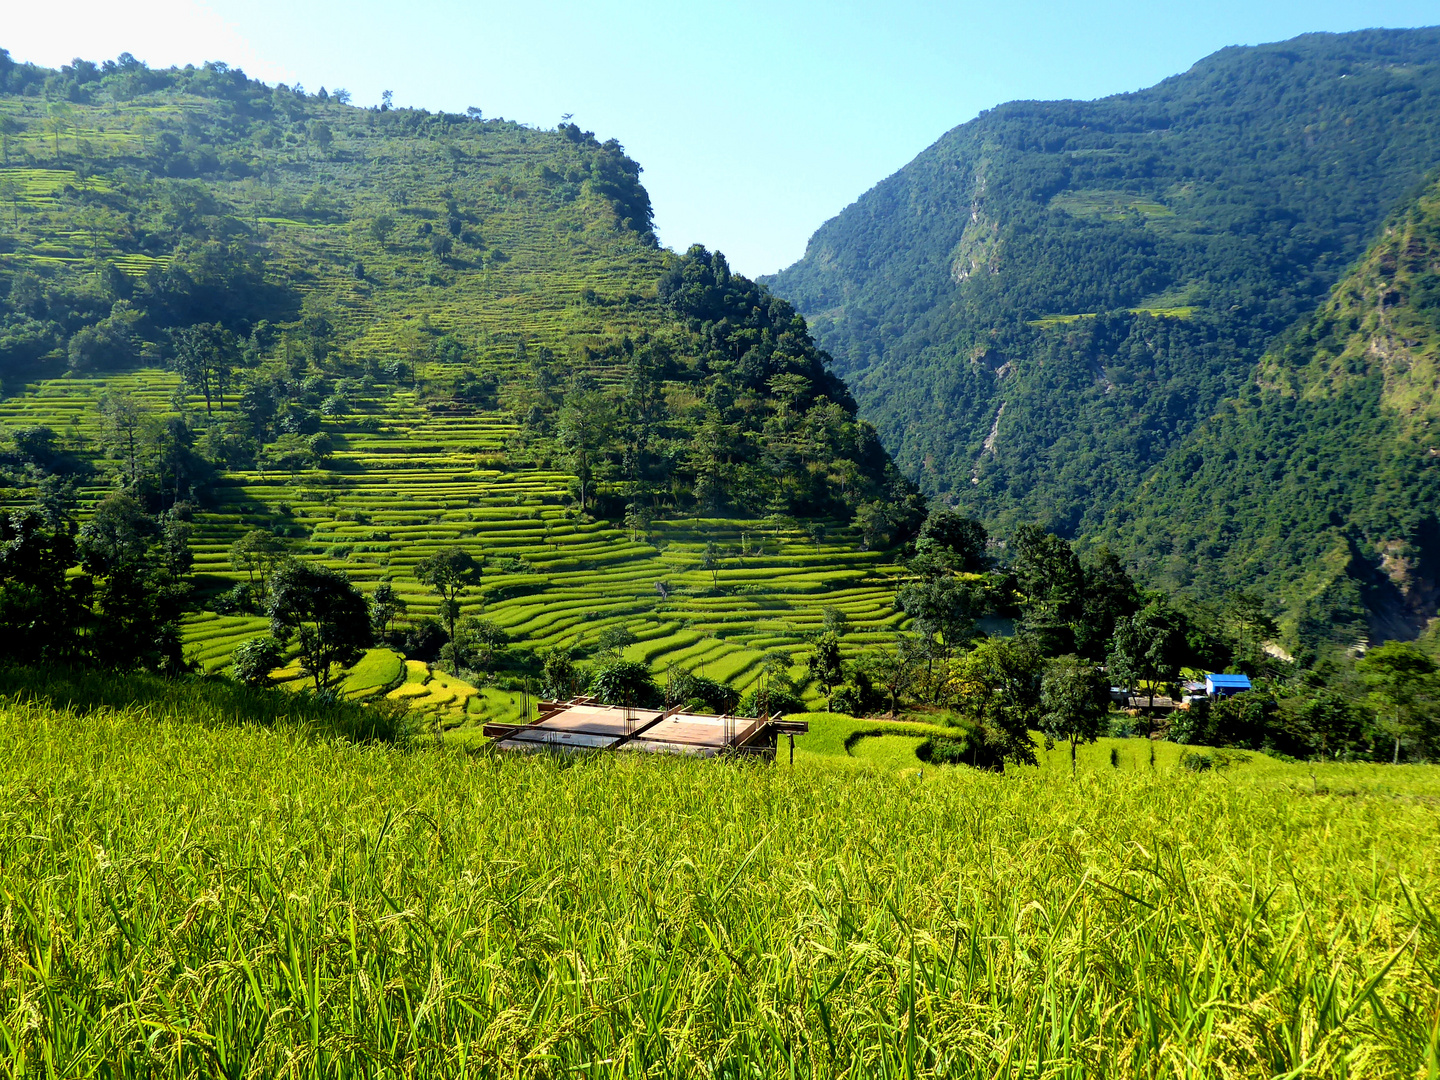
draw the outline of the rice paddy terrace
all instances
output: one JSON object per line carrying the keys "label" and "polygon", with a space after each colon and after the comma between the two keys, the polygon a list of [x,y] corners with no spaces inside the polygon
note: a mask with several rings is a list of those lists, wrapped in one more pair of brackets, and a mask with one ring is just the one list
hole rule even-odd
{"label": "rice paddy terrace", "polygon": [[[228,561],[228,546],[249,527],[280,527],[293,537],[297,553],[338,568],[367,591],[388,581],[418,617],[438,613],[438,598],[414,580],[414,564],[443,547],[458,544],[488,557],[483,583],[464,603],[465,614],[484,614],[525,648],[584,646],[608,626],[623,625],[641,640],[626,651],[661,672],[676,663],[745,689],[767,649],[797,650],[806,632],[819,628],[827,605],[844,610],[853,628],[844,641],[852,652],[888,639],[901,616],[893,611],[893,568],[861,547],[851,528],[831,521],[822,539],[757,520],[690,518],[655,521],[642,536],[564,506],[570,477],[561,471],[508,467],[503,444],[516,430],[503,412],[433,413],[416,403],[411,391],[384,388],[386,396],[358,401],[352,416],[324,422],[338,448],[323,472],[228,471],[215,494],[216,506],[196,516],[195,571],[208,593],[245,579]],[[0,427],[47,424],[82,447],[97,438],[96,399],[106,389],[120,389],[159,407],[170,402],[180,384],[170,372],[154,370],[96,379],[55,379],[0,400]],[[490,690],[491,699],[438,674],[419,682],[413,670],[395,694],[459,720],[466,711],[477,718],[504,710],[513,694]],[[200,613],[186,624],[187,651],[209,670],[225,666],[235,645],[266,630],[264,618]],[[714,572],[701,565],[705,546],[714,541],[726,554]],[[88,503],[110,489],[103,472],[80,495]]]}
{"label": "rice paddy terrace", "polygon": [[[196,571],[202,603],[243,578],[228,562],[227,548],[249,528],[269,528],[292,539],[297,554],[342,569],[365,591],[389,581],[417,618],[437,613],[438,600],[414,579],[414,564],[442,547],[459,544],[488,559],[483,584],[464,599],[464,611],[496,622],[520,649],[583,646],[609,626],[623,625],[640,640],[627,651],[660,674],[676,663],[745,689],[767,649],[794,650],[831,605],[849,615],[851,653],[887,638],[897,622],[890,569],[844,522],[826,521],[822,530],[745,519],[665,516],[638,532],[575,512],[568,495],[572,479],[543,452],[521,452],[514,393],[526,350],[549,349],[562,369],[584,363],[602,389],[615,386],[620,373],[599,356],[624,337],[676,331],[676,316],[656,296],[668,258],[648,233],[648,201],[618,143],[601,144],[576,128],[540,131],[509,122],[407,110],[365,110],[250,84],[237,93],[220,69],[184,77],[215,90],[102,91],[62,104],[0,93],[0,113],[10,129],[0,174],[0,280],[99,296],[109,266],[143,289],[208,240],[241,245],[263,256],[264,282],[278,290],[274,326],[323,319],[333,330],[326,363],[351,372],[402,359],[413,366],[413,380],[367,380],[344,415],[323,418],[335,451],[320,469],[226,469],[196,520]],[[203,427],[204,403],[144,351],[114,371],[67,370],[62,335],[53,351],[30,364],[3,362],[0,430],[45,424],[98,469],[79,489],[81,512],[112,487],[116,465],[101,454],[98,399],[119,390],[161,413],[181,412]],[[468,686],[379,649],[346,684],[355,695],[383,691],[466,727],[516,712],[512,693]],[[264,619],[203,611],[188,618],[186,651],[208,670],[223,668],[237,643],[265,631]],[[458,373],[428,350],[444,334],[464,344],[464,367],[499,380],[498,408],[473,407],[425,392]],[[702,565],[709,543],[722,552],[718,568]]]}

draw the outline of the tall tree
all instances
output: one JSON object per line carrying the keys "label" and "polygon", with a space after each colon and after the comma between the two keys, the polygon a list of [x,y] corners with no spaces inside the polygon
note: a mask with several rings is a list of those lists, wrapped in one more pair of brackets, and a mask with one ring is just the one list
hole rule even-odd
{"label": "tall tree", "polygon": [[614,418],[610,404],[598,389],[568,394],[559,414],[557,425],[557,440],[565,456],[569,468],[579,482],[580,509],[586,511],[597,470],[612,437]]}
{"label": "tall tree", "polygon": [[259,592],[264,593],[268,588],[268,576],[271,569],[284,558],[289,546],[285,540],[265,529],[251,529],[232,544],[228,552],[231,565],[235,570],[247,573],[252,591],[258,584]]}
{"label": "tall tree", "polygon": [[1101,546],[1083,562],[1083,594],[1080,617],[1074,626],[1077,653],[1093,661],[1103,661],[1118,619],[1133,615],[1144,605],[1139,591],[1119,557],[1110,548]]}
{"label": "tall tree", "polygon": [[108,392],[100,398],[99,408],[103,444],[108,451],[120,457],[126,468],[126,487],[133,487],[138,483],[140,461],[147,419],[152,411],[125,392]]}
{"label": "tall tree", "polygon": [[1138,689],[1142,683],[1148,683],[1149,695],[1146,712],[1146,732],[1151,741],[1150,762],[1154,766],[1153,724],[1154,692],[1156,683],[1174,683],[1186,648],[1183,625],[1178,614],[1165,601],[1155,600],[1134,615],[1117,621],[1107,661],[1110,674],[1128,689]]}
{"label": "tall tree", "polygon": [[1110,705],[1108,676],[1096,665],[1072,654],[1052,659],[1045,667],[1040,692],[1041,728],[1048,739],[1069,742],[1073,777],[1076,770],[1077,747],[1080,742],[1091,743],[1097,739]]}
{"label": "tall tree", "polygon": [[331,687],[337,675],[333,669],[354,665],[374,639],[365,598],[342,572],[290,559],[279,565],[271,576],[267,610],[271,623],[271,633],[278,640],[287,642],[293,634],[297,639],[302,670],[312,678],[317,693]]}
{"label": "tall tree", "polygon": [[90,654],[98,664],[122,670],[140,665],[157,671],[176,672],[183,668],[179,623],[190,589],[183,577],[189,568],[188,537],[176,515],[163,515],[159,520],[147,514],[134,496],[117,492],[100,501],[78,533],[78,544],[82,568],[94,581],[95,619],[88,644]]}
{"label": "tall tree", "polygon": [[218,397],[219,406],[223,412],[225,389],[229,384],[239,353],[233,334],[218,323],[210,324],[200,323],[171,332],[176,370],[187,385],[204,396],[208,416],[212,411],[212,395]]}
{"label": "tall tree", "polygon": [[1022,637],[998,638],[983,640],[963,658],[959,674],[961,708],[974,725],[977,735],[1004,760],[1033,765],[1037,761],[1030,731],[1040,718],[1043,657],[1034,642]]}
{"label": "tall tree", "polygon": [[382,582],[369,597],[369,605],[372,627],[377,635],[382,636],[386,634],[395,618],[405,613],[408,609],[408,603],[397,593],[389,582]]}
{"label": "tall tree", "polygon": [[1073,623],[1080,616],[1084,594],[1084,576],[1079,559],[1065,540],[1034,525],[1022,525],[1012,539],[1012,569],[1015,575],[1024,625],[1051,654],[1073,651]]}
{"label": "tall tree", "polygon": [[22,190],[20,184],[12,178],[3,176],[0,180],[0,200],[10,203],[12,210],[12,227],[18,230],[18,203]]}
{"label": "tall tree", "polygon": [[[447,623],[450,640],[454,644],[456,636],[456,623],[460,614],[460,598],[468,589],[479,586],[483,571],[483,564],[462,547],[452,546],[440,550],[417,564],[414,571],[417,581],[435,591],[441,598],[441,611]],[[458,675],[458,659],[452,654],[452,673]]]}
{"label": "tall tree", "polygon": [[955,649],[965,644],[976,635],[976,620],[984,610],[983,595],[967,581],[947,576],[912,581],[900,589],[897,598],[897,607],[913,619],[916,630],[930,642],[938,644],[941,657],[948,660]]}
{"label": "tall tree", "polygon": [[1403,743],[1423,752],[1440,734],[1440,678],[1435,661],[1418,647],[1410,643],[1392,641],[1371,649],[1357,662],[1356,668],[1369,690],[1369,701],[1379,717],[1382,726],[1393,739],[1393,762],[1398,764]]}
{"label": "tall tree", "polygon": [[701,559],[701,568],[712,574],[712,587],[718,589],[718,571],[721,567],[722,552],[719,546],[712,540],[707,540]]}
{"label": "tall tree", "polygon": [[69,575],[79,558],[74,535],[74,521],[65,515],[50,523],[39,509],[29,508],[0,515],[0,651],[10,662],[35,665],[75,663],[82,658],[90,578]]}
{"label": "tall tree", "polygon": [[23,123],[13,116],[5,115],[0,115],[0,153],[3,153],[3,163],[8,167],[8,149],[9,139],[20,134],[25,128]]}
{"label": "tall tree", "polygon": [[979,573],[986,569],[988,562],[987,554],[988,535],[982,523],[947,509],[936,509],[931,512],[921,527],[916,543],[917,555],[942,562],[948,569],[963,573]]}
{"label": "tall tree", "polygon": [[839,636],[833,631],[827,631],[819,634],[814,641],[814,651],[807,663],[810,678],[814,680],[824,692],[828,698],[834,687],[844,682],[844,674]]}

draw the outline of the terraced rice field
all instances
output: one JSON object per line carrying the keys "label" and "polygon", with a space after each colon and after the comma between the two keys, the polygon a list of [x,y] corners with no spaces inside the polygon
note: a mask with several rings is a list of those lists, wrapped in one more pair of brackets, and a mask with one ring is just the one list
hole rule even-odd
{"label": "terraced rice field", "polygon": [[[551,467],[517,464],[517,428],[506,413],[429,407],[413,390],[382,385],[368,399],[352,397],[353,414],[323,421],[337,449],[323,471],[227,473],[197,518],[195,569],[203,596],[213,596],[241,578],[228,564],[227,547],[250,527],[272,528],[293,538],[298,554],[341,568],[366,591],[387,580],[409,603],[411,616],[435,614],[438,601],[413,579],[414,564],[444,545],[461,544],[489,559],[484,586],[465,600],[465,612],[491,618],[525,649],[585,645],[610,626],[625,625],[640,641],[629,652],[662,673],[677,662],[745,688],[766,649],[795,650],[827,604],[843,608],[855,629],[845,646],[854,652],[887,637],[895,623],[889,573],[849,530],[830,522],[822,544],[748,520],[658,521],[643,537],[568,509],[569,476]],[[471,365],[506,382],[524,362],[520,346],[551,349],[562,365],[587,356],[586,350],[673,326],[675,316],[655,299],[666,256],[618,221],[612,204],[581,180],[594,147],[510,123],[430,120],[310,103],[334,134],[323,151],[299,131],[241,146],[252,175],[206,177],[216,208],[264,254],[267,280],[286,283],[290,302],[323,315],[335,328],[335,347],[354,361],[409,361],[420,384],[445,385],[456,372],[431,357],[435,335],[455,334]],[[0,179],[14,181],[2,267],[77,282],[97,256],[135,277],[167,259],[90,205],[87,191],[122,190],[156,153],[156,134],[214,115],[215,102],[167,91],[127,101],[73,107],[57,140],[40,102],[7,98],[0,111],[20,124]],[[66,377],[3,389],[0,429],[45,423],[83,454],[97,451],[96,399],[108,388],[124,390],[158,411],[189,410],[203,422],[202,401],[177,395],[177,378],[164,370],[139,370],[102,378]],[[265,630],[263,619],[199,612],[186,622],[186,648],[205,669],[225,667],[236,644]],[[447,723],[512,707],[512,703],[448,692],[434,679],[428,708]],[[437,258],[428,240],[453,212],[464,225],[448,257]],[[161,216],[169,181],[125,197]],[[714,578],[699,565],[711,541],[728,552]],[[619,371],[585,358],[601,385],[613,385]],[[105,469],[80,496],[89,503],[109,489]]]}
{"label": "terraced rice field", "polygon": [[[384,387],[346,418],[324,420],[338,450],[324,471],[227,473],[195,522],[195,575],[207,596],[245,579],[229,565],[228,546],[249,527],[280,527],[292,536],[298,554],[343,570],[366,592],[387,581],[408,602],[411,617],[438,614],[438,598],[414,580],[414,564],[444,546],[458,544],[488,559],[483,585],[463,601],[464,612],[493,620],[522,648],[541,649],[592,645],[606,627],[625,626],[640,640],[626,651],[661,675],[676,663],[744,689],[755,679],[764,652],[779,649],[803,658],[803,635],[819,627],[827,605],[844,610],[853,628],[844,645],[852,653],[889,639],[901,617],[893,611],[894,573],[846,527],[831,522],[821,543],[756,521],[686,518],[654,522],[644,537],[630,535],[615,523],[582,517],[566,505],[569,475],[555,470],[509,467],[504,449],[517,430],[503,412],[430,412],[407,390]],[[47,424],[79,446],[93,446],[98,436],[95,401],[106,388],[124,390],[156,408],[171,408],[179,383],[170,372],[147,370],[101,379],[54,379],[0,400],[0,428]],[[186,652],[209,671],[225,667],[236,644],[265,631],[264,619],[203,612],[187,618]],[[404,694],[418,706],[450,719],[496,715],[490,707],[457,690],[451,697],[440,680],[431,694]],[[726,554],[714,575],[701,567],[705,545],[713,540]],[[109,489],[101,476],[80,494],[91,502]]]}

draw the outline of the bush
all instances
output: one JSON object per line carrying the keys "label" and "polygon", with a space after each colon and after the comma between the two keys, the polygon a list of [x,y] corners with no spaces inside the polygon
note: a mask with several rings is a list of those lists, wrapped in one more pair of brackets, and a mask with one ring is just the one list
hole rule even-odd
{"label": "bush", "polygon": [[211,604],[211,610],[220,615],[246,614],[255,612],[256,608],[249,584],[241,583],[215,597]]}
{"label": "bush", "polygon": [[735,710],[739,702],[739,694],[734,688],[693,672],[682,670],[672,671],[666,685],[667,704],[683,703],[687,711],[729,714]]}
{"label": "bush", "polygon": [[[792,688],[779,684],[779,680],[772,680],[772,684],[764,691],[763,711],[766,715],[806,712],[805,703]],[[738,715],[750,717],[760,716],[761,710],[761,689],[758,687],[748,692],[740,701]]]}
{"label": "bush", "polygon": [[1178,711],[1172,719],[1170,737],[1172,741],[1195,745],[1237,747],[1251,750],[1278,748],[1287,753],[1305,752],[1277,722],[1277,703],[1266,691],[1253,690],[1209,702],[1192,704],[1189,710]]}
{"label": "bush", "polygon": [[1004,758],[1000,748],[990,745],[979,733],[971,732],[968,738],[954,738],[938,736],[929,738],[917,748],[916,754],[921,761],[940,765],[964,765],[991,771],[1003,771]]}
{"label": "bush", "polygon": [[848,682],[832,690],[829,701],[829,710],[856,717],[870,715],[879,710],[883,703],[882,698],[875,692],[872,682],[864,670],[855,670]]}
{"label": "bush", "polygon": [[917,756],[928,763],[941,764],[968,764],[967,754],[969,750],[968,743],[955,739],[940,737],[935,737],[926,741],[917,752]]}
{"label": "bush", "polygon": [[256,688],[268,686],[271,682],[270,673],[284,662],[284,652],[280,643],[273,637],[266,636],[250,639],[242,643],[234,650],[232,664],[233,676],[246,686]]}
{"label": "bush", "polygon": [[442,649],[448,641],[448,636],[442,624],[434,617],[425,617],[399,628],[390,630],[384,635],[385,643],[401,652],[408,659],[433,663],[439,660]]}
{"label": "bush", "polygon": [[653,703],[660,695],[647,666],[640,662],[621,659],[613,659],[598,665],[590,681],[589,692],[603,704],[643,706]]}
{"label": "bush", "polygon": [[1167,739],[1173,742],[1192,745],[1201,741],[1209,725],[1210,709],[1210,701],[1193,701],[1187,709],[1177,709],[1170,715]]}
{"label": "bush", "polygon": [[1180,766],[1190,772],[1200,772],[1223,769],[1236,762],[1243,762],[1249,760],[1246,755],[1228,755],[1219,751],[1198,752],[1194,751],[1188,751],[1180,758]]}
{"label": "bush", "polygon": [[1123,712],[1112,712],[1108,718],[1105,732],[1109,737],[1127,739],[1134,736],[1138,723],[1138,718]]}
{"label": "bush", "polygon": [[577,667],[571,655],[567,651],[556,650],[541,652],[542,677],[541,696],[551,700],[567,700],[575,696],[579,688],[586,683],[583,671]]}

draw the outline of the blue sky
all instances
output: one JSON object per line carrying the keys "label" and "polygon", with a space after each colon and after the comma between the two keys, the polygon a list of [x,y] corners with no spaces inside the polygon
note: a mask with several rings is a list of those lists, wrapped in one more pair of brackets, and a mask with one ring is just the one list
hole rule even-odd
{"label": "blue sky", "polygon": [[1223,46],[1279,40],[1309,31],[1440,24],[1440,1],[1139,3],[1042,0],[857,3],[648,0],[409,1],[351,0],[151,0],[137,4],[73,0],[63,5],[17,5],[0,20],[0,44],[17,58],[56,65],[78,55],[99,60],[127,51],[157,66],[219,58],[267,80],[350,89],[357,103],[371,104],[390,88],[397,104],[458,111],[473,105],[492,115],[551,128],[565,112],[601,137],[617,137],[643,166],[663,243],[681,249],[696,241],[725,251],[737,268],[755,276],[799,259],[813,230],[947,131],[994,104],[1018,98],[1089,98],[1148,86]]}

